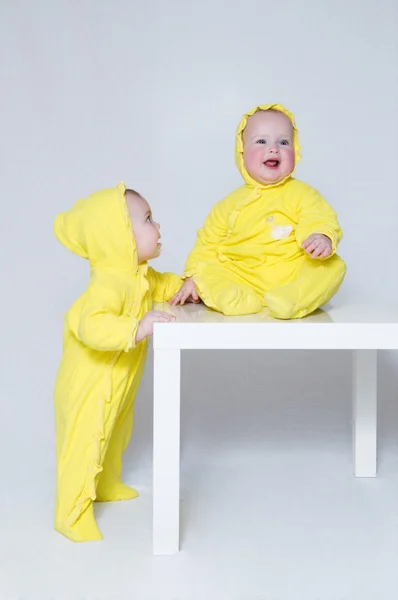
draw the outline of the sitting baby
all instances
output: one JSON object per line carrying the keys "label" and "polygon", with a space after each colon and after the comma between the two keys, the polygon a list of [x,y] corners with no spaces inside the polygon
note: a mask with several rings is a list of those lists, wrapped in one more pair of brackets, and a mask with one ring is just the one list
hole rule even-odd
{"label": "sitting baby", "polygon": [[279,104],[258,106],[244,115],[237,129],[235,155],[237,165],[245,181],[243,185],[214,206],[198,234],[196,244],[188,258],[184,272],[185,281],[171,301],[171,305],[184,304],[187,300],[202,301],[209,307],[226,315],[241,315],[258,313],[266,306],[274,318],[291,319],[304,317],[328,302],[338,290],[345,276],[346,265],[335,252],[343,234],[334,211],[314,188],[292,177],[295,166],[300,158],[300,145],[293,115]]}

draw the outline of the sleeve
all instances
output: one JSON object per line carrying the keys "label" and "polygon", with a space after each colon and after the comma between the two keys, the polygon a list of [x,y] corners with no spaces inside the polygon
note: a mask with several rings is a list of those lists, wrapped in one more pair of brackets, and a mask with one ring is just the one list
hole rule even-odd
{"label": "sleeve", "polygon": [[90,284],[88,288],[66,314],[66,325],[79,341],[88,347],[98,351],[122,351],[127,352],[137,345],[135,341],[139,320],[136,316],[129,314],[122,314],[123,306],[123,300],[115,291],[95,285]]}
{"label": "sleeve", "polygon": [[153,301],[161,303],[169,301],[177,292],[183,284],[183,279],[177,275],[172,273],[159,273],[149,266],[147,276]]}
{"label": "sleeve", "polygon": [[198,231],[195,246],[189,255],[185,266],[184,275],[185,278],[192,277],[201,270],[201,266],[217,260],[217,247],[221,240],[227,235],[229,210],[228,209],[228,197],[215,205],[206,219],[203,227]]}
{"label": "sleeve", "polygon": [[326,236],[330,238],[332,243],[332,256],[336,251],[338,246],[343,236],[336,214],[320,194],[315,190],[310,188],[300,199],[298,207],[298,223],[295,234],[298,245],[301,248],[304,241],[312,234],[318,233]]}

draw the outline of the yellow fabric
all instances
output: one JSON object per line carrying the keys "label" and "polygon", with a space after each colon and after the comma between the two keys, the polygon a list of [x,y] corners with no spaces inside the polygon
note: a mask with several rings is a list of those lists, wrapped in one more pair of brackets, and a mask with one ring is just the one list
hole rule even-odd
{"label": "yellow fabric", "polygon": [[[242,133],[246,125],[248,117],[258,110],[277,109],[288,116],[293,125],[296,165],[300,157],[300,143],[293,115],[279,104],[257,106],[244,115],[238,126],[236,135],[235,156],[236,163],[246,183],[214,206],[197,236],[196,244],[185,265],[184,277],[193,277],[201,298],[209,307],[229,315],[239,315],[259,312],[267,305],[272,315],[278,318],[298,318],[310,313],[329,300],[337,291],[344,277],[346,269],[345,264],[335,253],[343,234],[334,211],[314,188],[289,176],[275,184],[265,185],[256,181],[249,175],[244,166]],[[322,233],[332,240],[333,254],[326,259],[313,259],[307,256],[301,246],[305,239],[313,233]]]}
{"label": "yellow fabric", "polygon": [[138,265],[136,248],[125,198],[125,186],[121,182],[117,187],[100,191],[76,203],[70,211],[61,214],[55,219],[54,232],[59,241],[70,250],[90,261],[90,281],[87,289],[70,308],[65,316],[63,354],[57,375],[54,394],[57,464],[57,489],[55,511],[55,529],[74,541],[102,539],[95,522],[92,504],[94,500],[115,500],[135,497],[137,493],[121,482],[122,455],[132,434],[134,398],[142,373],[147,349],[147,339],[136,345],[135,340],[139,320],[152,308],[153,301],[161,302],[169,300],[181,286],[182,279],[172,274],[159,274],[146,264]]}

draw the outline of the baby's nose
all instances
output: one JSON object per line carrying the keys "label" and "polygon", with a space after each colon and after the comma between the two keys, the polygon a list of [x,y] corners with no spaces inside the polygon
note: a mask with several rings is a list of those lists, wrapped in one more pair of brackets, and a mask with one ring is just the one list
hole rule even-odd
{"label": "baby's nose", "polygon": [[269,151],[270,153],[279,154],[279,148],[276,146],[272,146],[274,147],[271,147]]}

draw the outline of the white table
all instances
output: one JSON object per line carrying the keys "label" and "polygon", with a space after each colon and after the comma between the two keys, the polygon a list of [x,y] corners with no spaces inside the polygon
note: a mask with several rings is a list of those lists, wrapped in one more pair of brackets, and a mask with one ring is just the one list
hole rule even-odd
{"label": "white table", "polygon": [[353,306],[331,308],[328,312],[320,311],[305,319],[293,321],[278,321],[270,318],[266,310],[262,314],[243,317],[226,317],[201,305],[187,305],[183,307],[173,308],[165,304],[159,304],[156,309],[174,312],[177,316],[177,321],[170,324],[156,324],[154,332],[154,451],[153,474],[153,554],[173,554],[179,551],[180,441],[180,350],[191,349],[270,349],[274,350],[315,349],[353,350],[353,457],[355,477],[376,477],[377,427],[377,350],[398,350],[398,310],[392,310]]}

